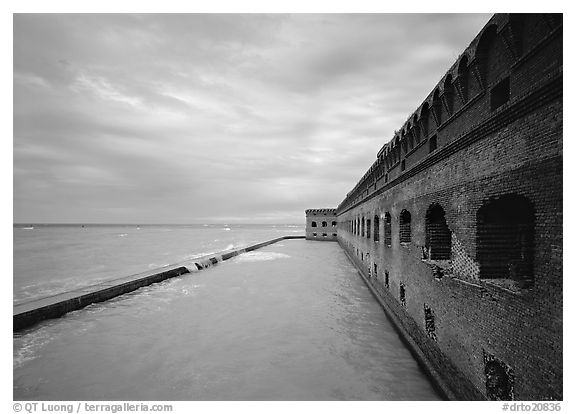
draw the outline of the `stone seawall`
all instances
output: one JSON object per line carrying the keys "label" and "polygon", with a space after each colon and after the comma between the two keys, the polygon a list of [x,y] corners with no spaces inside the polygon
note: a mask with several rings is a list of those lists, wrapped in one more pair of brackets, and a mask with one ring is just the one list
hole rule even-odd
{"label": "stone seawall", "polygon": [[16,332],[29,327],[43,320],[60,317],[69,312],[81,309],[93,303],[102,302],[123,294],[131,292],[145,286],[189,273],[193,273],[212,266],[220,262],[231,258],[243,253],[255,250],[283,240],[296,239],[304,239],[304,236],[284,236],[241,248],[209,255],[141,273],[108,281],[98,284],[51,296],[14,305],[13,310],[13,331]]}

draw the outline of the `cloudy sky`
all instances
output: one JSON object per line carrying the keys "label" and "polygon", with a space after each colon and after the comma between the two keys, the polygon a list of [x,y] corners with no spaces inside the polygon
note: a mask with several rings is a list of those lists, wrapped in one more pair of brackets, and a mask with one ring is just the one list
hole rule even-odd
{"label": "cloudy sky", "polygon": [[412,113],[491,16],[483,14],[449,15],[223,15],[21,15],[14,16],[14,222],[185,223],[225,222],[302,223],[305,208],[336,207],[374,161],[377,152]]}

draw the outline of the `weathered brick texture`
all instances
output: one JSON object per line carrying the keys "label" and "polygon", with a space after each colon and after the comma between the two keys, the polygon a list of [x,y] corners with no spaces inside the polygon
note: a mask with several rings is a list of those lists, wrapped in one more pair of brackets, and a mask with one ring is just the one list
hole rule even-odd
{"label": "weathered brick texture", "polygon": [[[381,297],[387,311],[394,315],[402,331],[411,337],[457,399],[559,400],[563,398],[562,363],[562,15],[495,15],[395,136],[377,153],[377,159],[337,209],[338,240]],[[435,204],[441,206],[451,236],[438,242],[447,246],[447,254],[434,254],[436,224],[426,219],[427,211]],[[378,223],[371,237],[361,236],[363,219]],[[403,210],[410,214],[410,229],[399,223]]]}

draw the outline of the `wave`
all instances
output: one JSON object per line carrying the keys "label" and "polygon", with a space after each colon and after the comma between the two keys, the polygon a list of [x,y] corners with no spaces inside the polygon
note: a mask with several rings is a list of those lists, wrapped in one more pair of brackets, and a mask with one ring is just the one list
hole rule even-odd
{"label": "wave", "polygon": [[20,342],[19,347],[15,344],[13,358],[13,368],[17,368],[26,362],[34,359],[38,357],[38,352],[55,338],[55,335],[49,330],[49,325],[45,325],[24,334],[17,334],[14,338],[16,343]]}
{"label": "wave", "polygon": [[31,226],[29,227],[23,227],[19,229],[26,230],[32,230],[35,228]]}
{"label": "wave", "polygon": [[122,233],[117,235],[120,237],[124,237],[128,235],[127,233]]}
{"label": "wave", "polygon": [[85,279],[81,277],[74,277],[62,279],[44,281],[40,281],[22,286],[17,293],[14,294],[13,299],[13,304],[17,305],[26,302],[60,294],[89,286],[95,285],[107,280],[107,276],[94,276]]}
{"label": "wave", "polygon": [[290,258],[290,256],[286,254],[282,253],[270,252],[248,252],[237,256],[234,260],[237,262],[248,262],[267,261]]}
{"label": "wave", "polygon": [[148,266],[149,269],[160,268],[166,267],[170,265],[169,263],[167,264],[161,264],[152,263],[148,264]]}

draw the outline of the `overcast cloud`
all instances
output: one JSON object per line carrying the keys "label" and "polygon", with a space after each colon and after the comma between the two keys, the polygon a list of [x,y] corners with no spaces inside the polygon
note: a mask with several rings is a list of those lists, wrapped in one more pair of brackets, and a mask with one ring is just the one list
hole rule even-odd
{"label": "overcast cloud", "polygon": [[376,153],[418,106],[490,17],[486,15],[44,15],[14,15],[14,222],[151,223],[205,223],[209,222],[302,223],[305,208],[336,207],[376,159]]}

